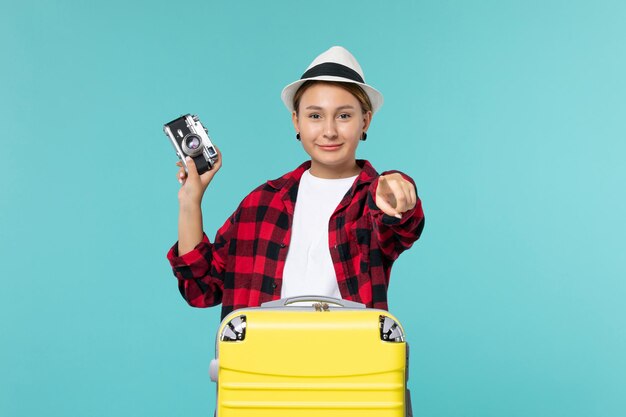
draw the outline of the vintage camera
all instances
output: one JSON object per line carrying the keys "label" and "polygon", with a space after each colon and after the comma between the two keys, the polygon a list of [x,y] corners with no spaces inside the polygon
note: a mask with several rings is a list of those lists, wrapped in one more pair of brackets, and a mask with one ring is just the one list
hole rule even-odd
{"label": "vintage camera", "polygon": [[208,130],[204,128],[197,115],[186,114],[164,125],[164,132],[168,136],[174,147],[178,156],[182,163],[187,174],[188,170],[185,158],[188,156],[193,158],[199,174],[202,174],[212,169],[217,160],[218,156],[217,152],[208,134]]}

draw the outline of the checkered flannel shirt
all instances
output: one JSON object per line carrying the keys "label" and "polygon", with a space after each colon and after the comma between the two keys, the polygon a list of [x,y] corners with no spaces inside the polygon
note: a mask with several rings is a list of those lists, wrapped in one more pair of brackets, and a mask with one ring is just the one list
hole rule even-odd
{"label": "checkered flannel shirt", "polygon": [[[192,307],[207,307],[222,304],[221,319],[237,308],[258,306],[263,302],[280,299],[284,265],[289,248],[292,222],[300,177],[310,166],[310,161],[278,179],[269,181],[252,191],[218,231],[213,243],[204,235],[202,241],[189,253],[178,257],[178,243],[174,245],[167,254],[182,295]],[[402,219],[386,215],[374,204],[379,175],[368,161],[356,160],[363,169],[330,218],[329,227],[329,248],[342,298],[362,303],[369,307],[387,309],[387,292],[392,264],[403,251],[411,247],[421,234],[424,224],[424,215],[419,197],[414,208],[403,214]],[[415,184],[410,177],[401,174],[408,180]],[[387,171],[384,175],[398,171]]]}

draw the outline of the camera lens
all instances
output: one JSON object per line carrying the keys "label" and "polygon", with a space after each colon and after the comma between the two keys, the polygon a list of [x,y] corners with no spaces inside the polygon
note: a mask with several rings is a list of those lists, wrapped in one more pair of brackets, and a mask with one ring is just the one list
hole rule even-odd
{"label": "camera lens", "polygon": [[201,153],[202,141],[200,137],[194,134],[189,134],[183,139],[182,144],[184,152],[190,156],[195,156]]}
{"label": "camera lens", "polygon": [[186,139],[186,146],[190,149],[194,150],[199,148],[201,142],[199,138],[196,136],[188,136]]}

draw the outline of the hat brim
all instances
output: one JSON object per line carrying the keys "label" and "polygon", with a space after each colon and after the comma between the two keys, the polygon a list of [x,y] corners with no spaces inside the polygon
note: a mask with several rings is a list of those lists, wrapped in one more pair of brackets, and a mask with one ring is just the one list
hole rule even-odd
{"label": "hat brim", "polygon": [[288,85],[282,90],[281,97],[282,101],[290,112],[294,112],[293,101],[294,95],[302,84],[307,81],[319,80],[320,81],[332,81],[357,84],[364,90],[370,99],[372,106],[372,113],[375,113],[383,105],[383,96],[379,91],[369,85],[351,80],[343,77],[323,75],[315,77],[298,80]]}

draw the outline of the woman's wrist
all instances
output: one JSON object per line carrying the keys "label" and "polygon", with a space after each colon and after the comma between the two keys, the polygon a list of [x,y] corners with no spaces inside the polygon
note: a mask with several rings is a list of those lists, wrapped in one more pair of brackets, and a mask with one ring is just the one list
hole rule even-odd
{"label": "woman's wrist", "polygon": [[179,200],[179,206],[181,211],[188,211],[186,212],[192,211],[201,210],[201,199],[186,197],[180,197]]}

